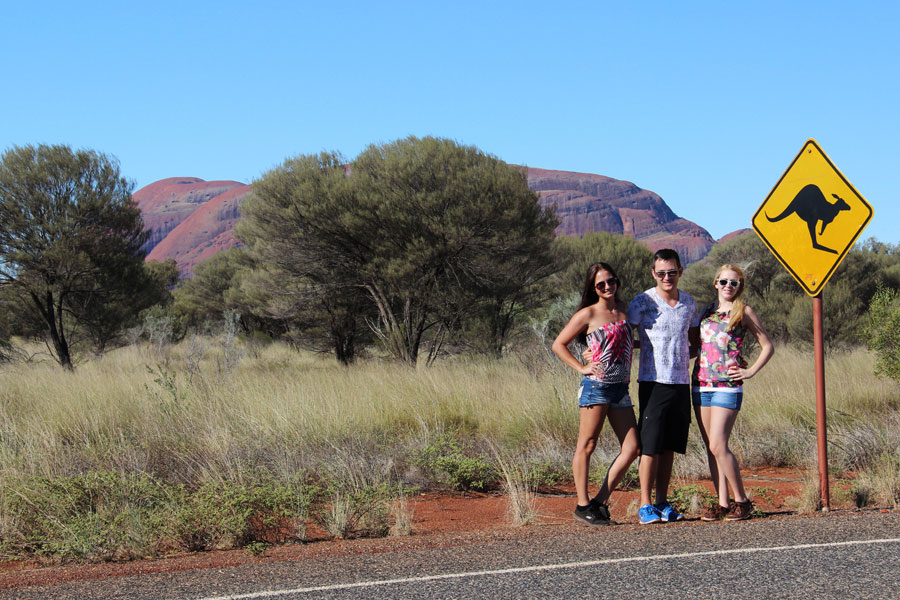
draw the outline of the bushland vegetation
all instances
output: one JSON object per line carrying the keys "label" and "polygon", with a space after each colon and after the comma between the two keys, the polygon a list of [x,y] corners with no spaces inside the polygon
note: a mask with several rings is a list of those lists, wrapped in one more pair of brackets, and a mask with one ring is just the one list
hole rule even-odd
{"label": "bushland vegetation", "polygon": [[[178,549],[245,547],[254,552],[275,541],[306,539],[310,523],[337,537],[409,532],[407,495],[417,489],[533,489],[568,479],[577,426],[573,375],[549,351],[550,342],[576,308],[587,265],[602,259],[617,268],[623,301],[651,286],[649,249],[630,238],[607,233],[554,239],[555,218],[527,187],[524,174],[477,149],[434,138],[409,138],[369,148],[351,162],[334,152],[290,158],[255,182],[237,233],[242,243],[198,266],[192,279],[177,282],[175,263],[143,263],[141,222],[113,158],[63,147],[17,148],[4,155],[0,176],[0,484],[0,554],[106,559],[157,555]],[[856,473],[851,488],[857,504],[900,505],[900,396],[898,392],[900,249],[871,239],[852,249],[825,290],[829,423],[833,474]],[[742,465],[806,468],[815,462],[815,421],[810,374],[811,302],[753,233],[716,246],[706,259],[688,266],[681,286],[703,303],[714,300],[712,277],[720,263],[739,263],[748,276],[747,298],[779,345],[778,358],[748,384],[748,399],[732,439]],[[693,436],[688,456],[675,462],[678,477],[704,476],[707,462],[699,438]],[[598,470],[616,455],[617,444],[605,430],[594,464]]]}
{"label": "bushland vegetation", "polygon": [[74,151],[66,146],[19,146],[6,151],[0,159],[0,304],[7,312],[4,325],[17,333],[43,337],[51,354],[63,368],[72,369],[73,345],[84,345],[99,353],[105,350],[142,309],[167,300],[170,296],[165,284],[173,282],[175,265],[145,265],[141,247],[150,233],[144,231],[139,209],[130,197],[133,184],[120,175],[116,159],[94,151]]}
{"label": "bushland vegetation", "polygon": [[[61,378],[54,363],[34,361],[0,368],[0,475],[0,553],[9,557],[28,555],[104,560],[158,555],[173,551],[236,547],[257,548],[273,542],[308,539],[311,524],[339,538],[408,531],[409,514],[403,498],[423,490],[499,490],[523,481],[531,490],[569,480],[578,417],[572,401],[577,381],[535,336],[502,359],[463,353],[428,366],[409,366],[388,356],[357,361],[350,370],[326,355],[297,350],[279,341],[254,346],[252,338],[230,338],[223,320],[214,336],[192,337],[156,348],[144,342],[110,351]],[[831,475],[856,474],[847,484],[859,505],[896,506],[900,501],[900,412],[897,383],[887,378],[859,380],[874,368],[876,355],[860,348],[827,355]],[[747,384],[747,402],[736,427],[732,445],[743,465],[814,470],[816,437],[811,353],[792,346],[779,347],[779,358]],[[693,431],[687,456],[676,459],[677,478],[705,477],[707,468],[701,439]],[[618,443],[606,427],[593,463],[597,480],[618,451]]]}

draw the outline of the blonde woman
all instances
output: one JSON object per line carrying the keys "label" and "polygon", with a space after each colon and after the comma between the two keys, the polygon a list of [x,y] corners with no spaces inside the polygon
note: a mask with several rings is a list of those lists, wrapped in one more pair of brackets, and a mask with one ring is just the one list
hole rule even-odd
{"label": "blonde woman", "polygon": [[[743,400],[743,382],[755,376],[773,355],[774,347],[756,314],[750,306],[745,305],[742,298],[745,288],[744,274],[738,266],[726,264],[718,269],[713,282],[719,296],[716,301],[700,312],[700,348],[693,372],[693,404],[701,434],[706,445],[711,477],[717,492],[718,502],[700,517],[707,521],[723,519],[731,521],[745,520],[751,516],[753,506],[744,489],[738,462],[727,444]],[[743,340],[748,333],[754,336],[762,350],[752,366],[748,367],[742,355]],[[734,495],[734,503],[729,500],[729,485]]]}

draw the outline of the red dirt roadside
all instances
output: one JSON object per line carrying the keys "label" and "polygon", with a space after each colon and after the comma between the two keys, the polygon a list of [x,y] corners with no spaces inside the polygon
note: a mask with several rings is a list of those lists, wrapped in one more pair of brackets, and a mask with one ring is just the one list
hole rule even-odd
{"label": "red dirt roadside", "polygon": [[[504,495],[475,493],[461,494],[426,493],[409,499],[409,507],[412,513],[411,536],[350,540],[332,540],[310,528],[310,542],[269,547],[261,556],[253,556],[242,550],[185,554],[163,558],[116,563],[44,565],[34,561],[19,561],[0,563],[0,589],[120,576],[218,567],[339,555],[366,554],[424,548],[461,546],[477,542],[479,537],[516,534],[507,514],[508,501]],[[758,509],[767,514],[784,514],[794,512],[796,505],[791,500],[799,495],[804,474],[794,469],[768,469],[744,470],[745,486]],[[554,526],[579,526],[572,517],[575,500],[573,488],[569,485],[541,491],[537,498],[537,527],[548,527],[550,536]],[[615,491],[609,503],[614,520],[624,525],[637,523],[638,491]],[[850,508],[835,500],[841,496],[837,485],[832,483],[832,508]],[[673,487],[694,484],[713,490],[710,481],[674,482]]]}

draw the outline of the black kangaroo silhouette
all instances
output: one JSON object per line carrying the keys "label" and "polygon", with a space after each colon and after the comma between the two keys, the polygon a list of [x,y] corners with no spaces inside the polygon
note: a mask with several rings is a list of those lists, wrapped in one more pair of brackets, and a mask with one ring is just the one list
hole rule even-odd
{"label": "black kangaroo silhouette", "polygon": [[815,230],[816,223],[821,220],[822,224],[818,235],[823,235],[826,226],[832,222],[840,211],[850,210],[850,206],[836,194],[831,194],[837,201],[831,204],[823,194],[819,187],[813,184],[809,184],[802,188],[784,211],[774,218],[766,214],[766,218],[771,222],[777,222],[791,215],[795,214],[807,223],[813,248],[836,254],[839,253],[818,243]]}

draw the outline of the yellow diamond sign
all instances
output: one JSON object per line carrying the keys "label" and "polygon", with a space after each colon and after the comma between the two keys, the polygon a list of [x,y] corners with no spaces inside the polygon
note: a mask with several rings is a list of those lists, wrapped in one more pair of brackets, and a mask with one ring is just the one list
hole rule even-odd
{"label": "yellow diamond sign", "polygon": [[751,219],[753,228],[777,258],[811,297],[819,293],[873,216],[873,209],[835,166],[814,140],[809,139]]}

